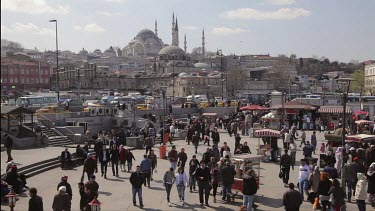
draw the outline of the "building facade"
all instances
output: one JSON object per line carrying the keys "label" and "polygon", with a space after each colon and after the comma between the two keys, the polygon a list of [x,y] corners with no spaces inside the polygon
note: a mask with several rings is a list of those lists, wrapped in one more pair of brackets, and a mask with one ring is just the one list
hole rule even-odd
{"label": "building facade", "polygon": [[373,61],[366,61],[368,62],[364,62],[365,70],[365,91],[366,89],[368,93],[374,94],[375,90],[375,62]]}

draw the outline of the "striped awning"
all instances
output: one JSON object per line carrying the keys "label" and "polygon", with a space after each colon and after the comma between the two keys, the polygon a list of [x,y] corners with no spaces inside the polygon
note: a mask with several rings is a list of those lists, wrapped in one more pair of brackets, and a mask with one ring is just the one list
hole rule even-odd
{"label": "striped awning", "polygon": [[259,130],[256,130],[254,134],[255,137],[279,137],[281,136],[280,131],[269,129],[263,129]]}
{"label": "striped awning", "polygon": [[363,125],[367,125],[374,124],[375,122],[367,120],[359,120],[355,121],[356,124]]}
{"label": "striped awning", "polygon": [[[318,109],[318,113],[322,113],[335,114],[342,114],[343,112],[343,106],[322,106]],[[346,108],[346,113],[352,113],[351,109],[350,108]]]}

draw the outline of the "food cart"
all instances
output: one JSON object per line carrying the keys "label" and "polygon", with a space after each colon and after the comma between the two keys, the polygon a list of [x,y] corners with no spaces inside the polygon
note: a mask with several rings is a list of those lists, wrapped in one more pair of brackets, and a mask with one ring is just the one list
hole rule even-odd
{"label": "food cart", "polygon": [[[318,112],[320,115],[321,120],[326,129],[326,131],[335,131],[339,126],[339,122],[340,124],[343,113],[343,106],[321,106],[318,110]],[[346,113],[347,115],[352,113],[351,109],[347,107],[346,108]]]}
{"label": "food cart", "polygon": [[375,124],[375,122],[374,121],[364,120],[357,120],[356,122],[355,120],[355,125],[356,123],[358,130],[357,128],[357,133],[359,128],[361,132],[361,133],[368,134],[370,134],[370,131],[371,125]]}
{"label": "food cart", "polygon": [[347,143],[370,143],[374,141],[375,141],[375,135],[361,134],[357,134],[359,135],[354,135],[346,136],[345,141]]}
{"label": "food cart", "polygon": [[[243,174],[247,169],[252,168],[256,173],[255,180],[256,178],[257,186],[258,190],[259,188],[260,168],[260,164],[263,158],[263,155],[245,154],[242,155],[236,155],[231,157],[231,163],[235,165],[235,169],[237,173],[235,176],[234,183],[232,186],[232,190],[236,190],[238,194],[238,192],[242,192],[243,184]],[[257,170],[254,168],[256,166]]]}
{"label": "food cart", "polygon": [[[276,139],[281,138],[281,134],[280,131],[271,129],[259,129],[261,130],[256,130],[254,133],[254,137],[257,137],[258,139],[258,145],[257,147],[258,155],[260,155],[264,156],[265,160],[263,161],[268,162],[270,161],[270,155],[271,141],[278,140]],[[262,138],[269,138],[270,142],[264,145],[260,145],[260,139]]]}

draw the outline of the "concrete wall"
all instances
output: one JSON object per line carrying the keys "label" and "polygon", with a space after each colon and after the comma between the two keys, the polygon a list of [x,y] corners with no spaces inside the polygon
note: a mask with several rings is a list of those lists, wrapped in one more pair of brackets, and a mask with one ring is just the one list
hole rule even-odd
{"label": "concrete wall", "polygon": [[[41,142],[39,138],[37,137],[28,137],[18,138],[12,135],[8,134],[12,139],[13,141],[13,148],[16,149],[21,149],[37,147],[41,146]],[[3,138],[6,133],[2,132],[1,133],[2,140],[3,142]]]}
{"label": "concrete wall", "polygon": [[109,131],[112,127],[112,117],[110,116],[94,116],[92,117],[71,118],[66,118],[65,121],[68,122],[76,122],[76,126],[80,125],[78,124],[81,123],[87,123],[87,128],[85,129],[91,128],[93,134],[95,134],[102,130]]}

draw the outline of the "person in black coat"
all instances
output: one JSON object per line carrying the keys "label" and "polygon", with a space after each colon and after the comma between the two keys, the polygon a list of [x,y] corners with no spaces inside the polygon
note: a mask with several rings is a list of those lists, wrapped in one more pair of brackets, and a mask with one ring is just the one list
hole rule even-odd
{"label": "person in black coat", "polygon": [[12,161],[13,159],[11,155],[11,153],[13,146],[13,140],[6,134],[4,135],[5,141],[4,146],[5,146],[8,158],[7,157],[7,162]]}
{"label": "person in black coat", "polygon": [[71,185],[68,183],[67,178],[68,180],[68,176],[64,175],[65,176],[61,177],[61,181],[60,182],[57,186],[57,189],[58,191],[61,186],[65,186],[66,188],[66,194],[68,194],[72,200],[72,190]]}
{"label": "person in black coat", "polygon": [[28,211],[43,211],[43,202],[42,197],[38,196],[37,193],[37,189],[35,188],[31,188],[29,191],[30,197],[29,202],[29,206]]}
{"label": "person in black coat", "polygon": [[203,205],[203,192],[205,196],[205,202],[206,206],[209,206],[208,202],[210,190],[210,186],[211,178],[210,170],[206,165],[204,161],[201,161],[200,163],[200,167],[197,168],[195,172],[196,172],[195,175],[197,182],[198,180],[199,198],[201,206]]}
{"label": "person in black coat", "polygon": [[[113,145],[110,152],[110,159],[112,164],[112,168],[113,176],[119,176],[118,174],[118,170],[119,156],[119,152],[116,146],[117,145]],[[115,168],[114,168],[116,165],[116,175],[115,172]]]}
{"label": "person in black coat", "polygon": [[220,136],[217,130],[217,128],[215,128],[213,132],[211,134],[212,140],[214,145],[218,146],[218,144],[220,141]]}
{"label": "person in black coat", "polygon": [[61,152],[61,157],[60,155],[61,163],[61,168],[63,169],[65,168],[65,164],[68,163],[72,162],[71,161],[71,154],[68,150],[68,148],[65,148],[65,150]]}
{"label": "person in black coat", "polygon": [[132,173],[129,180],[132,185],[133,204],[135,207],[136,205],[136,194],[138,193],[139,200],[140,204],[140,207],[143,208],[142,190],[142,185],[144,182],[144,176],[142,172],[141,174],[140,167],[141,166],[137,166],[136,169],[136,171]]}
{"label": "person in black coat", "polygon": [[107,150],[105,146],[104,145],[102,149],[99,153],[99,160],[101,164],[101,169],[102,177],[107,178],[106,176],[107,170],[107,165],[110,158],[110,153],[108,149]]}
{"label": "person in black coat", "polygon": [[255,170],[250,169],[246,170],[244,175],[243,178],[243,188],[242,190],[244,202],[242,203],[247,207],[253,207],[254,196],[257,192],[257,185],[256,180],[254,174],[255,174],[254,171]]}
{"label": "person in black coat", "polygon": [[85,190],[84,184],[85,183],[82,182],[78,183],[78,184],[80,196],[80,211],[84,211],[86,206],[87,200],[87,196]]}
{"label": "person in black coat", "polygon": [[234,176],[236,175],[236,171],[235,170],[230,164],[227,160],[226,165],[221,171],[223,183],[222,181],[222,199],[226,201],[227,193],[231,193],[231,187],[233,183],[234,185]]}

